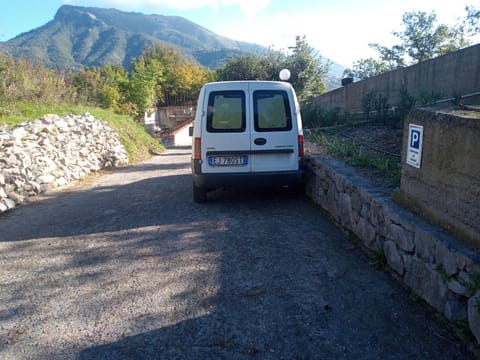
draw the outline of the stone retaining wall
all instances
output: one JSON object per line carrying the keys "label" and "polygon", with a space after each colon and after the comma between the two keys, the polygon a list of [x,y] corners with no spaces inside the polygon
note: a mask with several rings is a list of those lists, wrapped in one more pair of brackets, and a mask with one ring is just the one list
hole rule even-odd
{"label": "stone retaining wall", "polygon": [[477,252],[418,217],[393,201],[389,191],[360,176],[352,169],[339,162],[309,154],[304,160],[307,177],[306,191],[308,196],[332,217],[334,221],[344,229],[358,237],[365,247],[384,256],[394,275],[406,286],[451,321],[468,320],[469,327],[480,344],[480,256]]}
{"label": "stone retaining wall", "polygon": [[128,158],[126,152],[115,131],[88,113],[82,116],[69,115],[62,117],[55,115],[48,115],[41,119],[23,123],[11,130],[4,127],[0,129],[0,213],[8,210],[25,201],[28,197],[37,195],[50,187],[55,187],[65,185],[74,180],[78,180],[90,172],[99,170],[103,168],[128,164]]}

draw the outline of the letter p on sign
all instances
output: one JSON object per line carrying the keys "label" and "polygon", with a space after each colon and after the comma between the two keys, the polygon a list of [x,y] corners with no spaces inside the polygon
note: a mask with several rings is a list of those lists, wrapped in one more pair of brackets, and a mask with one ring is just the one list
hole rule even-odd
{"label": "letter p on sign", "polygon": [[420,146],[420,131],[413,129],[411,131],[411,136],[410,147],[418,150]]}

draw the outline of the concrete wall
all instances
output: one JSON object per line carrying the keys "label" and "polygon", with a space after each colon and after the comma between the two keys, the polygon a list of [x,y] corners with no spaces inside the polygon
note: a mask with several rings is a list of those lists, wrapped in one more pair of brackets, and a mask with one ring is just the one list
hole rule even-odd
{"label": "concrete wall", "polygon": [[[395,106],[400,101],[400,89],[405,88],[409,94],[415,97],[422,92],[439,94],[443,99],[450,98],[457,94],[464,95],[480,92],[480,44],[408,67],[397,70],[371,78],[353,83],[329,92],[315,99],[313,103],[326,110],[338,108],[347,112],[362,112],[362,98],[369,90],[374,90],[386,97],[391,106]],[[466,99],[472,103],[479,103],[480,97]]]}
{"label": "concrete wall", "polygon": [[154,135],[158,128],[157,124],[158,122],[158,116],[157,112],[153,111],[149,111],[151,112],[145,112],[144,115],[143,121],[143,125],[146,131],[152,135]]}
{"label": "concrete wall", "polygon": [[468,321],[469,328],[480,343],[480,254],[450,235],[445,234],[442,230],[410,212],[392,200],[389,191],[358,175],[354,170],[337,161],[324,159],[320,156],[307,155],[304,160],[307,176],[306,192],[309,197],[325,211],[330,214],[332,219],[342,228],[358,237],[365,248],[384,255],[387,265],[395,277],[448,319],[454,322],[461,320]]}
{"label": "concrete wall", "polygon": [[[402,158],[402,172],[400,192],[398,198],[403,204],[473,245],[480,249],[480,113],[474,112],[418,109],[411,112],[405,122]],[[417,168],[406,163],[408,143],[408,128],[410,123],[423,126],[423,140],[421,166]]]}
{"label": "concrete wall", "polygon": [[193,120],[178,129],[174,134],[174,138],[173,142],[175,146],[191,146],[192,144],[192,138],[189,134],[189,128],[194,125],[193,124]]}

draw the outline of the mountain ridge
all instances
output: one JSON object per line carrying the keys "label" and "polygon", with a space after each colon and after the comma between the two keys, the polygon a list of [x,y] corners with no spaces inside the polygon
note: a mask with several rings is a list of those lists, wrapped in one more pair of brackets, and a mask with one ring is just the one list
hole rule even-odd
{"label": "mountain ridge", "polygon": [[175,46],[202,65],[209,67],[216,65],[210,58],[204,56],[200,62],[195,56],[196,52],[204,53],[210,51],[217,53],[223,49],[225,53],[224,62],[231,55],[264,51],[262,46],[234,40],[218,35],[203,27],[179,16],[150,15],[134,12],[125,12],[114,9],[62,5],[57,11],[53,19],[42,26],[19,35],[5,42],[0,42],[0,51],[11,55],[16,58],[25,57],[32,58],[54,68],[80,68],[84,66],[120,65],[127,68],[131,62],[132,58],[140,56],[144,48],[158,42]]}
{"label": "mountain ridge", "polygon": [[57,11],[53,19],[44,25],[21,34],[5,42],[0,42],[0,52],[11,55],[16,58],[30,58],[40,62],[51,68],[76,70],[86,66],[118,65],[128,69],[133,58],[138,58],[146,46],[151,46],[157,42],[174,46],[187,56],[206,67],[215,68],[228,61],[229,57],[262,52],[268,49],[257,44],[234,40],[217,34],[206,28],[180,16],[169,16],[153,14],[148,15],[137,12],[126,12],[111,8],[86,7],[69,5],[62,5]]}

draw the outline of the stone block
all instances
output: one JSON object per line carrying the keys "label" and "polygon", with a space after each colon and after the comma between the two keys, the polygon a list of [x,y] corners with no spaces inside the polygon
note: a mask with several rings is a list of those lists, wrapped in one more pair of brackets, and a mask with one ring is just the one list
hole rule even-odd
{"label": "stone block", "polygon": [[338,201],[339,209],[339,221],[341,225],[350,228],[352,224],[352,209],[351,200],[350,196],[346,193],[340,193],[339,202]]}
{"label": "stone block", "polygon": [[383,250],[389,266],[399,274],[402,275],[404,274],[404,262],[402,257],[398,250],[397,245],[392,241],[389,240],[385,241]]}
{"label": "stone block", "polygon": [[432,234],[433,228],[424,226],[420,226],[416,228],[414,239],[416,256],[424,260],[429,263],[433,263],[435,257],[434,255],[437,241],[433,238]]}
{"label": "stone block", "polygon": [[395,242],[399,247],[401,249],[408,252],[413,252],[415,248],[415,244],[413,238],[414,238],[413,233],[407,230],[400,224],[390,222],[386,224],[387,228],[388,238]]}
{"label": "stone block", "polygon": [[13,199],[8,198],[4,198],[2,201],[3,203],[7,208],[8,209],[13,209],[16,205],[15,201],[11,200]]}
{"label": "stone block", "polygon": [[0,186],[0,199],[3,198],[7,198],[8,196],[6,192],[4,187],[2,186]]}
{"label": "stone block", "polygon": [[417,294],[438,311],[443,313],[447,298],[447,288],[444,280],[440,273],[433,268],[414,256],[405,256],[405,270],[404,283],[412,289]]}
{"label": "stone block", "polygon": [[435,250],[435,262],[443,267],[448,275],[455,275],[465,268],[466,264],[466,260],[465,257],[454,249],[450,249],[449,246],[439,241],[438,240]]}
{"label": "stone block", "polygon": [[352,190],[351,195],[351,201],[352,209],[355,211],[359,213],[361,211],[361,207],[363,203],[363,198],[362,200],[359,194],[359,193]]}
{"label": "stone block", "polygon": [[458,281],[454,279],[452,279],[448,282],[447,286],[449,290],[458,295],[465,297],[467,297],[471,296],[471,292],[468,288],[468,287],[462,284]]}
{"label": "stone block", "polygon": [[360,216],[364,218],[369,219],[371,218],[370,205],[371,204],[367,202],[363,202],[362,205],[360,213]]}
{"label": "stone block", "polygon": [[380,235],[386,238],[388,234],[386,219],[385,214],[385,205],[381,202],[373,200],[370,207],[371,211],[370,221]]}
{"label": "stone block", "polygon": [[376,242],[375,244],[376,236],[376,231],[375,227],[370,224],[366,219],[362,218],[361,218],[357,225],[358,229],[358,232],[363,244],[368,248],[373,250],[376,249]]}
{"label": "stone block", "polygon": [[469,299],[468,304],[468,321],[470,329],[476,338],[477,342],[480,342],[480,294],[478,291],[474,296]]}
{"label": "stone block", "polygon": [[355,227],[361,219],[360,214],[358,210],[352,209],[352,215],[351,213],[352,221],[352,226]]}
{"label": "stone block", "polygon": [[343,193],[344,191],[344,180],[342,177],[338,176],[333,176],[333,181],[335,185],[335,189],[337,193]]}
{"label": "stone block", "polygon": [[377,233],[375,237],[375,248],[378,249],[383,249],[384,247],[385,242],[387,241],[386,238]]}
{"label": "stone block", "polygon": [[446,302],[444,311],[443,313],[448,320],[452,321],[456,321],[463,320],[467,319],[467,301],[463,301],[456,299],[451,299]]}
{"label": "stone block", "polygon": [[54,176],[50,174],[46,174],[39,177],[38,180],[40,184],[47,184],[54,183],[56,179],[55,178]]}
{"label": "stone block", "polygon": [[13,200],[16,204],[19,204],[23,202],[24,201],[24,197],[22,195],[18,194],[15,192],[10,192],[8,195],[9,198]]}

